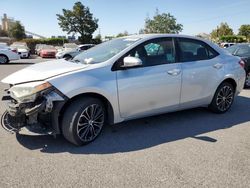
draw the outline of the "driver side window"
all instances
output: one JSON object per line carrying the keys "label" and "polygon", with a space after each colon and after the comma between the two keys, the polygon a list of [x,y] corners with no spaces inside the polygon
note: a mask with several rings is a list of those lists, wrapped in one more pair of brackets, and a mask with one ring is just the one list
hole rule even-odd
{"label": "driver side window", "polygon": [[161,39],[157,39],[151,40],[136,47],[135,49],[131,50],[127,56],[135,57],[140,58],[144,67],[165,64],[175,63],[175,56],[174,43],[172,38],[159,38]]}

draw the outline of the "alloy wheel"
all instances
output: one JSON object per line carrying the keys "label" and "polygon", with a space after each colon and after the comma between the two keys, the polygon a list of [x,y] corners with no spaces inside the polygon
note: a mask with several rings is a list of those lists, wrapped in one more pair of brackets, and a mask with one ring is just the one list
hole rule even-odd
{"label": "alloy wheel", "polygon": [[104,116],[105,116],[103,108],[100,105],[96,104],[92,104],[84,109],[80,116],[78,120],[77,127],[77,134],[80,139],[84,142],[88,142],[94,140],[99,134],[104,124]]}
{"label": "alloy wheel", "polygon": [[8,61],[7,57],[6,57],[2,55],[0,57],[0,64],[4,64],[8,62]]}
{"label": "alloy wheel", "polygon": [[227,86],[222,87],[218,93],[216,101],[216,104],[218,108],[221,112],[227,111],[231,106],[233,102],[234,96],[234,92],[232,88],[226,85]]}

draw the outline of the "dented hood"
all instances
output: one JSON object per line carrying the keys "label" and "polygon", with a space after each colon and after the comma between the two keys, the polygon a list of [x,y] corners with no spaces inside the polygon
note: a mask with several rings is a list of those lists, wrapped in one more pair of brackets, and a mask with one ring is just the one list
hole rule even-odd
{"label": "dented hood", "polygon": [[40,81],[56,76],[74,71],[80,70],[85,68],[89,65],[80,64],[67,61],[63,59],[59,60],[50,61],[36,64],[35,64],[23,69],[16,72],[8,76],[1,81],[1,82],[9,84],[17,84],[35,81]]}

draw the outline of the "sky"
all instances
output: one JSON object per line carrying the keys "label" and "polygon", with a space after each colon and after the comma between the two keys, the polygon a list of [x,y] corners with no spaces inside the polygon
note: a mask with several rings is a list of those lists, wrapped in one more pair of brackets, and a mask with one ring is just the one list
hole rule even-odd
{"label": "sky", "polygon": [[[119,33],[126,31],[131,34],[138,33],[140,29],[144,27],[146,17],[152,18],[155,14],[156,9],[158,9],[160,13],[171,13],[177,20],[177,22],[183,24],[183,29],[182,34],[193,35],[201,33],[210,33],[218,25],[222,22],[227,22],[233,29],[236,34],[241,24],[250,24],[250,14],[249,10],[250,4],[250,0],[239,0],[235,1],[229,0],[151,0],[80,0],[84,5],[89,7],[94,16],[99,19],[99,28],[94,35],[98,34],[100,32],[102,36],[116,35]],[[39,1],[35,0],[0,0],[0,16],[2,17],[4,13],[7,13],[8,17],[12,17],[16,20],[21,21],[27,31],[36,33],[46,37],[50,37],[53,35],[64,35],[68,34],[62,31],[58,24],[56,14],[61,14],[63,9],[71,9],[77,0],[43,0]]]}

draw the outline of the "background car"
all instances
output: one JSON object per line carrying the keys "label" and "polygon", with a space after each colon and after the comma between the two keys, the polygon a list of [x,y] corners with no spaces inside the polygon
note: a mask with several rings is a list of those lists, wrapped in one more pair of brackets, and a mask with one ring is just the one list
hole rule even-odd
{"label": "background car", "polygon": [[222,43],[220,44],[222,48],[227,48],[231,46],[235,45],[235,43]]}
{"label": "background car", "polygon": [[45,44],[36,44],[35,49],[35,54],[38,55],[39,55],[39,53],[43,46],[47,45]]}
{"label": "background car", "polygon": [[96,45],[92,44],[83,44],[78,46],[77,47],[77,48],[66,50],[61,51],[56,54],[56,58],[59,59],[63,58],[67,60],[74,58],[76,56],[82,52],[89,49],[94,46]]}
{"label": "background car", "polygon": [[17,60],[21,58],[20,57],[17,53],[12,51],[10,47],[2,45],[0,45],[0,64],[4,64],[9,63],[9,61],[13,60]]}
{"label": "background car", "polygon": [[226,49],[228,52],[235,56],[239,56],[240,57],[244,60],[245,64],[246,78],[245,87],[250,88],[250,43],[246,43],[244,44],[237,44]]}
{"label": "background car", "polygon": [[59,52],[60,52],[64,50],[63,47],[64,46],[55,46],[55,47],[58,53]]}
{"label": "background car", "polygon": [[30,52],[28,48],[24,46],[16,46],[17,52],[19,54],[20,58],[29,58],[30,56]]}
{"label": "background car", "polygon": [[28,44],[20,42],[16,42],[14,43],[10,46],[12,49],[16,49],[18,54],[19,54],[21,58],[29,58],[30,56],[30,50],[27,45]]}
{"label": "background car", "polygon": [[79,46],[77,44],[73,43],[65,43],[63,46],[63,50],[70,50],[75,49]]}
{"label": "background car", "polygon": [[42,46],[42,47],[39,53],[42,58],[55,58],[55,56],[57,52],[56,48],[54,46],[50,45],[46,45]]}

